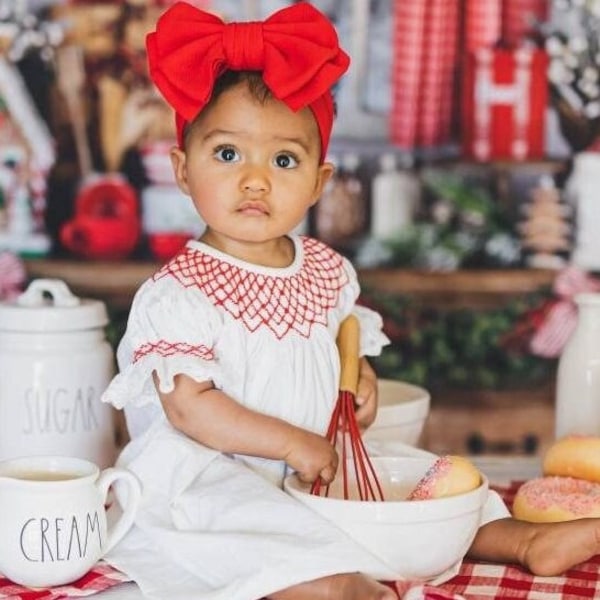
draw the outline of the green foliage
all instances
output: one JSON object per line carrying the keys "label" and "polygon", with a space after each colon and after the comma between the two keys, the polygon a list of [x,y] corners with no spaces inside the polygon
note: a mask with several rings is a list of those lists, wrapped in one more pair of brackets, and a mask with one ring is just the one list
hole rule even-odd
{"label": "green foliage", "polygon": [[480,215],[483,223],[493,226],[499,218],[499,212],[496,204],[487,190],[481,186],[465,183],[460,177],[445,173],[435,172],[425,177],[424,183],[437,198],[448,201],[459,214],[467,214]]}
{"label": "green foliage", "polygon": [[109,323],[106,329],[106,336],[107,340],[110,344],[115,352],[122,337],[125,332],[128,316],[129,309],[119,309],[109,305],[107,309],[109,313]]}
{"label": "green foliage", "polygon": [[468,181],[458,175],[435,170],[424,173],[423,180],[426,200],[423,204],[420,220],[412,225],[404,228],[393,237],[382,242],[390,254],[386,264],[394,266],[413,267],[437,270],[452,270],[461,267],[493,267],[516,265],[521,259],[521,249],[510,217],[500,206],[489,190],[480,182]]}
{"label": "green foliage", "polygon": [[[363,303],[376,309],[384,318],[384,330],[392,342],[372,362],[379,376],[406,381],[434,390],[442,387],[503,389],[542,382],[554,372],[556,362],[534,356],[527,352],[527,339],[521,340],[521,344],[507,343],[507,337],[530,309],[539,305],[544,298],[541,294],[514,301],[502,308],[483,311],[460,309],[440,311],[420,306],[415,298],[388,294],[366,289],[361,299]],[[107,337],[115,351],[126,327],[127,311],[111,308],[110,313],[110,324],[107,328]]]}
{"label": "green foliage", "polygon": [[539,304],[541,297],[533,296],[526,300],[519,300],[499,309],[480,311],[462,309],[439,311],[419,307],[412,298],[400,298],[371,291],[364,294],[365,302],[379,311],[384,318],[384,329],[393,342],[373,362],[379,376],[407,381],[433,389],[442,387],[504,389],[543,381],[551,375],[555,366],[554,362],[534,356],[527,351],[527,340],[521,340],[521,344],[506,343],[517,322],[521,322],[528,310]]}

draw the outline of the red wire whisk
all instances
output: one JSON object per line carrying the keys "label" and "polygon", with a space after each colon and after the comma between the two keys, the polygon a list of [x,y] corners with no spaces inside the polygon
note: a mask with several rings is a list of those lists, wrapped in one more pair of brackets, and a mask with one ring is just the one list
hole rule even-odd
{"label": "red wire whisk", "polygon": [[[339,393],[329,424],[325,438],[338,450],[341,466],[336,478],[341,477],[343,499],[353,499],[357,495],[359,500],[384,500],[383,493],[378,477],[363,442],[361,432],[357,422],[355,411],[356,407],[355,403],[359,376],[359,355],[360,329],[358,319],[352,314],[341,323],[336,343],[338,347],[341,367]],[[325,484],[318,478],[311,487],[311,495],[329,496],[330,484]]]}

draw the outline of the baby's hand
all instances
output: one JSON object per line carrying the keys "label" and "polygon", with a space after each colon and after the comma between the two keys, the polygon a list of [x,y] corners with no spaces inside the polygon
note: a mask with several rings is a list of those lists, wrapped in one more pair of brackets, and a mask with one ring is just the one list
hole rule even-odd
{"label": "baby's hand", "polygon": [[300,480],[306,483],[312,483],[320,478],[323,483],[328,484],[334,479],[338,464],[338,455],[332,445],[323,437],[305,430],[299,429],[290,440],[289,449],[283,460],[296,471]]}
{"label": "baby's hand", "polygon": [[358,407],[356,411],[356,416],[358,424],[361,429],[367,429],[374,421],[376,417],[378,404],[377,391],[377,378],[375,372],[363,356],[360,360],[360,366],[359,379],[356,400]]}

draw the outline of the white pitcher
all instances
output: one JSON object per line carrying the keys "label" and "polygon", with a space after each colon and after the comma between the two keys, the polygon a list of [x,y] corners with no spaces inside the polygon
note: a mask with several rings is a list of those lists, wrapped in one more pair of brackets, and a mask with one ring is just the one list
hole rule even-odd
{"label": "white pitcher", "polygon": [[115,429],[113,409],[99,400],[114,372],[113,352],[105,337],[104,328],[109,321],[104,304],[97,300],[81,299],[73,295],[62,280],[39,279],[32,282],[24,293],[13,302],[0,303],[0,460],[26,455],[57,454],[78,457],[91,460],[102,468],[112,465],[116,457]]}
{"label": "white pitcher", "polygon": [[571,434],[590,435],[600,436],[600,293],[581,293],[574,298],[578,308],[578,315],[576,328],[566,344],[559,360],[557,376],[556,401],[556,438]]}

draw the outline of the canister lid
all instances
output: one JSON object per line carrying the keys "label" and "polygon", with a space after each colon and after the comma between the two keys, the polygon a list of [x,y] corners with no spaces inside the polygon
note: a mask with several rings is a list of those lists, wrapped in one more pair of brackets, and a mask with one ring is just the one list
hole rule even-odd
{"label": "canister lid", "polygon": [[102,301],[78,297],[74,295],[63,281],[58,279],[37,279],[32,281],[26,290],[12,302],[0,302],[0,331],[27,332],[60,332],[92,329],[102,327],[108,324],[109,320],[105,305]]}

